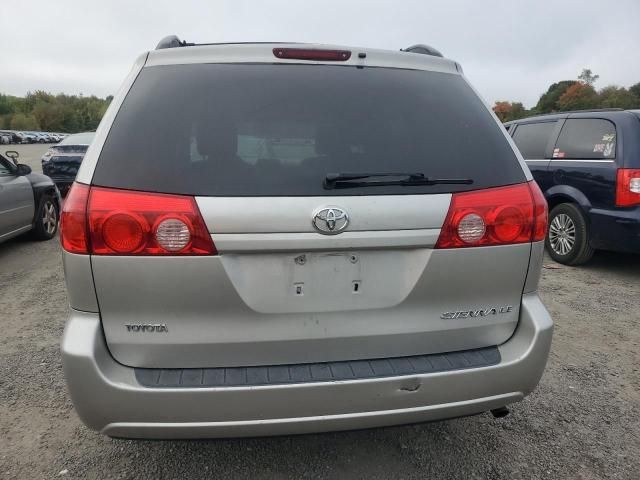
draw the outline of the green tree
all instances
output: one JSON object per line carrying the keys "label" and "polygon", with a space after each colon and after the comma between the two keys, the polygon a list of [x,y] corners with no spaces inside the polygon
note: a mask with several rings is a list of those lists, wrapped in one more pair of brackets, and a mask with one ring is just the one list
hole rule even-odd
{"label": "green tree", "polygon": [[516,120],[528,116],[528,112],[525,108],[523,104],[520,102],[513,102],[512,105],[511,113],[507,121]]}
{"label": "green tree", "polygon": [[0,115],[0,129],[10,129],[11,127],[11,123],[12,115],[10,114],[3,114],[5,115]]}
{"label": "green tree", "polygon": [[633,85],[629,88],[629,90],[640,102],[640,82]]}
{"label": "green tree", "polygon": [[84,127],[80,113],[69,106],[64,108],[64,116],[62,124],[62,130],[65,132],[76,132],[83,131]]}
{"label": "green tree", "polygon": [[584,83],[589,86],[593,86],[594,83],[598,80],[599,76],[600,75],[596,75],[590,70],[592,69],[583,69],[582,73],[578,76],[578,79]]}
{"label": "green tree", "polygon": [[64,114],[61,106],[56,104],[39,101],[35,106],[33,110],[33,115],[37,121],[41,129],[45,131],[58,131],[62,129],[63,125]]}
{"label": "green tree", "polygon": [[27,130],[25,131],[39,130],[39,126],[36,120],[33,116],[22,113],[17,113],[12,116],[10,124],[10,128],[13,130]]}
{"label": "green tree", "polygon": [[5,115],[13,113],[15,104],[11,96],[0,94],[0,115]]}
{"label": "green tree", "polygon": [[73,133],[81,131],[96,129],[113,97],[112,96],[102,99],[95,96],[71,95],[60,94],[54,95],[45,91],[37,90],[29,93],[24,97],[16,97],[0,93],[0,128],[11,129],[57,131]]}
{"label": "green tree", "polygon": [[625,88],[614,86],[608,86],[599,91],[599,106],[603,108],[621,108],[625,109],[640,108],[640,97],[636,97],[633,93]]}
{"label": "green tree", "polygon": [[533,113],[540,114],[550,113],[559,110],[560,108],[557,104],[558,101],[567,89],[578,82],[574,80],[564,80],[553,84],[548,88],[547,92],[542,95],[536,105],[533,109]]}

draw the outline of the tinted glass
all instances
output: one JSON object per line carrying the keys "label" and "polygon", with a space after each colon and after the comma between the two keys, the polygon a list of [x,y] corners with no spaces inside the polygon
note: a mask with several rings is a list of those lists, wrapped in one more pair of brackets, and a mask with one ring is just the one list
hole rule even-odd
{"label": "tinted glass", "polygon": [[0,157],[0,175],[9,175],[13,174],[13,169],[10,167],[9,160],[5,159],[4,157]]}
{"label": "tinted glass", "polygon": [[556,125],[556,121],[551,122],[533,123],[518,125],[513,138],[521,153],[525,159],[545,159],[545,150]]}
{"label": "tinted glass", "polygon": [[616,136],[616,132],[614,124],[608,120],[600,119],[568,119],[565,123],[559,137],[553,154],[554,158],[583,159],[615,159]]}
{"label": "tinted glass", "polygon": [[82,161],[84,156],[82,155],[54,155],[50,157],[50,162],[57,163],[75,163],[80,164]]}
{"label": "tinted glass", "polygon": [[[438,193],[525,182],[524,174],[501,130],[484,106],[460,76],[440,73],[393,69],[306,65],[277,65],[199,64],[191,65],[148,67],[141,72],[114,121],[98,162],[93,180],[98,185],[150,191],[217,196],[353,195]],[[474,179],[474,185],[398,186],[327,190],[322,187],[326,174],[340,172],[420,172],[430,177]]]}
{"label": "tinted glass", "polygon": [[85,153],[89,147],[86,145],[75,145],[73,144],[69,145],[64,145],[60,144],[50,149],[57,153]]}
{"label": "tinted glass", "polygon": [[60,145],[89,145],[92,141],[95,135],[95,132],[84,132],[77,134],[69,135],[63,139],[60,143]]}

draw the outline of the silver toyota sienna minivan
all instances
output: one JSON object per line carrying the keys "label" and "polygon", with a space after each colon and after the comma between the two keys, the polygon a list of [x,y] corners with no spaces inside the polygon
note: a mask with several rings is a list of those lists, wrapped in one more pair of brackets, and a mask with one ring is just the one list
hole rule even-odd
{"label": "silver toyota sienna minivan", "polygon": [[300,44],[232,44],[192,45],[169,36],[153,51],[141,55],[105,114],[63,207],[61,237],[70,311],[62,342],[64,371],[75,409],[88,426],[110,436],[132,438],[200,438],[290,434],[351,429],[437,420],[492,411],[497,417],[535,388],[545,368],[554,326],[537,293],[547,220],[546,203],[510,137],[467,82],[460,66],[424,45],[401,51]]}

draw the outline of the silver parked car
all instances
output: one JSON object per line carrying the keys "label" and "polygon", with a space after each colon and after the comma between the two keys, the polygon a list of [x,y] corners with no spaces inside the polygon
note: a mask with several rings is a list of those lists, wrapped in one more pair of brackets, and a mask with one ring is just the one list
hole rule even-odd
{"label": "silver parked car", "polygon": [[49,177],[32,172],[30,166],[17,163],[18,153],[12,150],[6,153],[7,157],[0,155],[0,242],[30,231],[36,240],[48,240],[54,237],[57,232],[60,207],[60,195],[54,184]]}
{"label": "silver parked car", "polygon": [[554,326],[537,293],[547,219],[546,202],[510,138],[468,83],[458,64],[423,46],[396,52],[370,49],[297,44],[191,45],[171,36],[140,57],[102,120],[63,208],[61,236],[71,312],[62,341],[64,372],[76,410],[86,425],[114,438],[183,438],[273,435],[350,429],[437,420],[491,411],[499,417],[534,389],[544,371]]}

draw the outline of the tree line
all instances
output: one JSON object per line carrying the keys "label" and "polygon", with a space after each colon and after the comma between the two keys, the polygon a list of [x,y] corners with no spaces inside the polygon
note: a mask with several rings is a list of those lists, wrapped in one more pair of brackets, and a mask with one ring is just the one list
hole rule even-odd
{"label": "tree line", "polygon": [[610,85],[598,90],[593,86],[600,76],[585,68],[576,80],[564,80],[551,84],[546,92],[541,95],[536,105],[528,111],[521,102],[496,101],[493,110],[502,122],[510,121],[535,115],[564,111],[588,109],[605,108],[640,109],[640,82],[628,88]]}
{"label": "tree line", "polygon": [[0,92],[0,129],[22,131],[39,131],[73,133],[95,130],[113,97],[109,96],[103,99],[94,96],[72,95],[59,94],[55,95],[42,91],[28,92],[25,97],[20,97],[2,94]]}
{"label": "tree line", "polygon": [[[0,94],[0,129],[22,131],[43,131],[72,133],[95,130],[113,97],[109,96],[103,99],[95,96],[52,94],[39,90],[22,97]],[[628,88],[613,86],[608,86],[598,90],[593,86],[599,77],[589,69],[584,69],[577,80],[564,80],[551,84],[532,109],[526,109],[521,102],[496,101],[493,109],[497,116],[504,122],[535,115],[572,110],[607,108],[640,109],[640,82]]]}

